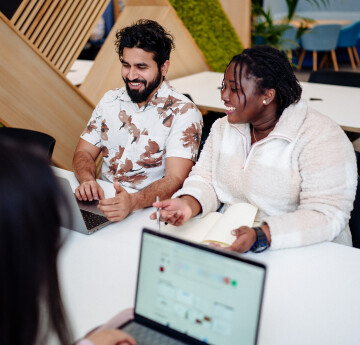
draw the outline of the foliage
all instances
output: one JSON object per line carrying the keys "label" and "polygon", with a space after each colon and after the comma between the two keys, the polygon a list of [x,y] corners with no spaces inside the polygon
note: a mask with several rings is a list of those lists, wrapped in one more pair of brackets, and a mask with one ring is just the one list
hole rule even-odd
{"label": "foliage", "polygon": [[[289,22],[294,18],[297,5],[298,5],[299,0],[285,0],[287,5],[288,10],[287,21]],[[329,0],[305,0],[308,2],[318,7],[319,9],[321,6],[321,4],[325,6],[329,3]],[[304,18],[306,22],[306,20],[304,17],[303,20]]]}
{"label": "foliage", "polygon": [[[296,16],[296,10],[299,0],[285,0],[287,5],[288,12],[286,17],[278,23],[274,23],[270,10],[265,11],[262,6],[260,0],[252,0],[252,45],[263,44],[268,44],[280,49],[287,44],[286,39],[284,40],[282,36],[288,28],[290,22],[295,19],[300,22],[296,36],[297,40],[302,34],[308,30],[309,24],[313,22],[312,19]],[[322,5],[326,6],[329,2],[329,0],[305,0],[307,1],[315,6],[320,7]],[[297,44],[295,41],[291,43]]]}
{"label": "foliage", "polygon": [[169,0],[169,1],[203,53],[208,64],[212,70],[223,73],[233,56],[242,52],[243,47],[236,33],[223,10],[218,0]]}

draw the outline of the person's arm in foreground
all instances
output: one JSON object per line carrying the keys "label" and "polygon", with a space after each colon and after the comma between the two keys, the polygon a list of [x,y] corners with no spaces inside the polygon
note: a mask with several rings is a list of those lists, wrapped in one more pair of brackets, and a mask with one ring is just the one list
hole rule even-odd
{"label": "person's arm in foreground", "polygon": [[154,182],[147,187],[140,191],[135,193],[129,193],[115,181],[114,185],[116,193],[115,197],[107,199],[101,200],[98,207],[110,221],[120,221],[129,215],[133,211],[152,205],[157,196],[159,196],[160,200],[169,198],[177,190],[182,186],[183,182],[188,175],[194,163],[189,159],[173,157],[168,157],[165,162],[165,177],[159,180]]}
{"label": "person's arm in foreground", "polygon": [[107,330],[103,330],[96,332],[89,335],[85,338],[76,343],[76,345],[136,345],[136,342],[131,336],[124,332],[116,329],[111,329]]}
{"label": "person's arm in foreground", "polygon": [[75,194],[78,199],[86,201],[87,200],[91,201],[93,200],[104,199],[105,195],[103,190],[100,186],[96,181],[96,166],[95,161],[100,152],[100,148],[82,139],[80,139],[78,144],[75,150],[73,161],[73,170],[80,184],[75,190]]}

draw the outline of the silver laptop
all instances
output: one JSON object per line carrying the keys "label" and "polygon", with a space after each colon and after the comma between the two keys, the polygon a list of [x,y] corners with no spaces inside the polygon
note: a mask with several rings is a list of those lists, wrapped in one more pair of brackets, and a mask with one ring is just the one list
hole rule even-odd
{"label": "silver laptop", "polygon": [[111,223],[97,207],[98,201],[95,200],[91,202],[87,201],[79,201],[73,192],[69,181],[65,178],[57,177],[58,182],[66,198],[69,208],[61,208],[62,218],[62,227],[85,234],[91,234]]}
{"label": "silver laptop", "polygon": [[120,328],[133,336],[139,345],[181,344],[248,345],[256,345],[264,286],[266,269],[263,264],[251,261],[227,251],[219,251],[210,247],[189,242],[150,230],[143,230],[139,265],[134,318]]}

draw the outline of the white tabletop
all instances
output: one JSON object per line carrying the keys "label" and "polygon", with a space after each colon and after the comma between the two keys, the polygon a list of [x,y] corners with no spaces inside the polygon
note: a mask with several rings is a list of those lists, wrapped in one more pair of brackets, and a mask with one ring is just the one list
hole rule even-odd
{"label": "white tabletop", "polygon": [[[356,132],[360,132],[360,88],[302,82],[300,83],[303,89],[302,98],[308,100],[311,107],[333,119],[337,123],[345,130]],[[177,91],[190,94],[194,102],[200,109],[221,112],[225,112],[225,107],[220,97],[220,89],[223,78],[223,73],[213,72],[207,71],[172,80],[169,82]]]}
{"label": "white tabletop", "polygon": [[76,86],[81,85],[92,66],[94,62],[93,60],[81,60],[79,59],[74,62],[66,76],[69,81]]}
{"label": "white tabletop", "polygon": [[[264,262],[268,268],[258,344],[262,345],[315,344],[334,345],[342,344],[351,345],[360,344],[360,333],[358,329],[360,322],[360,250],[332,243],[323,243],[306,247],[275,251],[269,250],[261,254],[248,253],[243,255],[249,258]],[[156,228],[155,222],[148,217],[154,208],[149,208],[134,213],[122,222],[112,224],[90,236],[68,231],[68,238],[59,258],[59,272],[65,306],[76,337],[80,337],[94,327],[103,323],[123,309],[133,306],[136,280],[141,229],[145,227]],[[69,179],[74,187],[78,184],[72,173],[58,169],[54,169],[56,173]],[[101,181],[108,197],[114,194],[112,185]]]}

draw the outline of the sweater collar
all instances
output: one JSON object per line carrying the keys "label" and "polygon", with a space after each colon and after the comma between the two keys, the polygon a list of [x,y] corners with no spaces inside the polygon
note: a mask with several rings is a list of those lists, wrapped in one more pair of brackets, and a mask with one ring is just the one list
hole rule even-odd
{"label": "sweater collar", "polygon": [[[299,102],[291,105],[284,110],[277,123],[273,130],[269,133],[268,138],[275,137],[282,138],[287,140],[291,142],[295,139],[298,133],[299,129],[303,123],[305,119],[307,112],[308,106],[306,100],[300,100]],[[229,124],[235,127],[245,135],[250,137],[250,126],[247,122],[246,124]]]}

